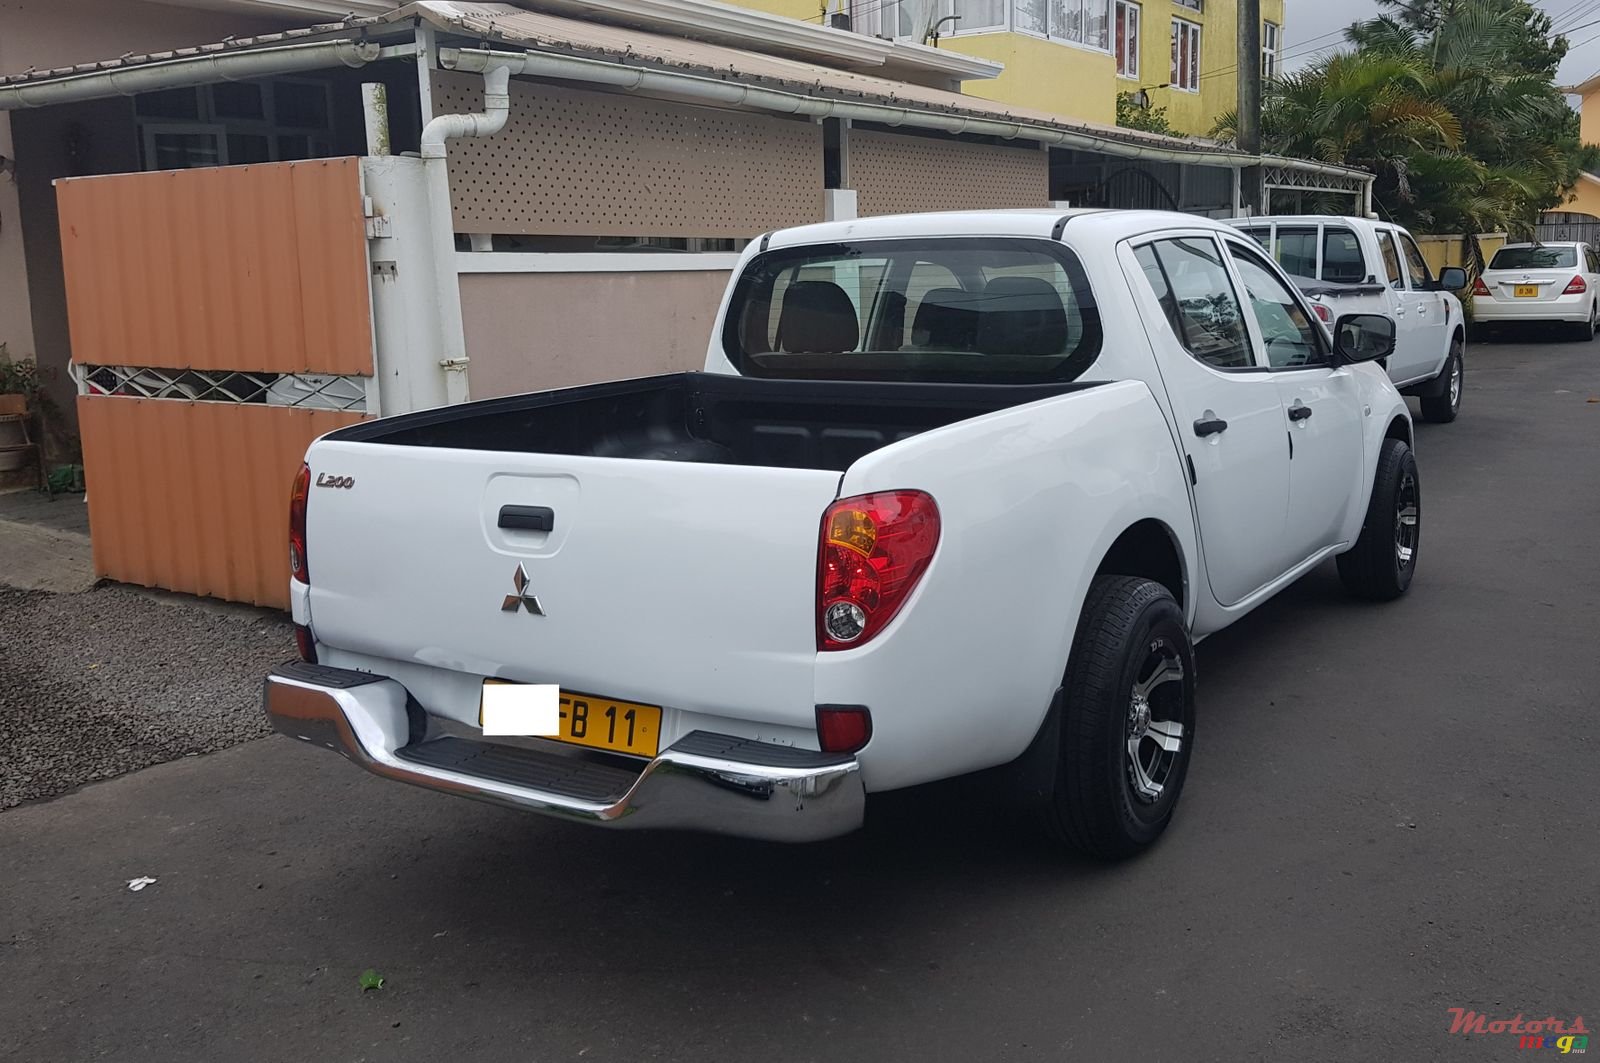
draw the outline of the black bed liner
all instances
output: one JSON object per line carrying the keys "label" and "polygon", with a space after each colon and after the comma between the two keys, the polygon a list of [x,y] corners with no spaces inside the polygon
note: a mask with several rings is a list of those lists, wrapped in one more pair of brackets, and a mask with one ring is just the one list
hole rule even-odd
{"label": "black bed liner", "polygon": [[1010,384],[903,383],[764,379],[689,371],[495,399],[360,423],[330,434],[329,440],[408,446],[842,470],[866,453],[925,431],[1006,408],[1098,386],[1094,383]]}

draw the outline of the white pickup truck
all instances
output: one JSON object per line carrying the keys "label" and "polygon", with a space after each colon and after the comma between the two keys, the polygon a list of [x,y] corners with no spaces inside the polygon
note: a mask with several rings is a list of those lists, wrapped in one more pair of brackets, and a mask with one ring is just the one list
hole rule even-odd
{"label": "white pickup truck", "polygon": [[1454,421],[1460,409],[1464,382],[1465,328],[1462,306],[1455,293],[1467,287],[1467,273],[1458,267],[1446,267],[1436,279],[1413,237],[1404,227],[1363,218],[1307,215],[1248,218],[1230,222],[1266,247],[1311,301],[1313,311],[1330,327],[1337,316],[1350,313],[1382,313],[1396,320],[1395,352],[1384,362],[1392,381],[1404,394],[1417,396],[1423,419],[1440,424]]}
{"label": "white pickup truck", "polygon": [[[1301,295],[1254,242],[1218,222],[1169,212],[1015,211],[883,217],[776,231],[752,243],[734,271],[703,371],[621,381],[480,402],[362,423],[313,443],[291,503],[292,609],[302,656],[265,679],[264,704],[274,726],[391,779],[598,825],[700,829],[768,839],[811,840],[849,832],[863,823],[866,795],[1002,766],[1059,839],[1104,858],[1145,848],[1166,828],[1186,777],[1196,732],[1193,642],[1228,625],[1334,554],[1347,587],[1370,600],[1404,593],[1417,564],[1421,502],[1407,406],[1375,361],[1393,348],[1393,322],[1375,315],[1343,317],[1328,340]],[[490,738],[479,725],[486,684],[558,684],[561,733],[549,738]]]}

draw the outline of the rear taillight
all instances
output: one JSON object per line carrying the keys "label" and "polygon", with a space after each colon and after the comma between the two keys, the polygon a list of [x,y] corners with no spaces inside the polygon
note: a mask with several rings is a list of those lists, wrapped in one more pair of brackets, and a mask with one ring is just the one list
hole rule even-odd
{"label": "rear taillight", "polygon": [[294,481],[290,500],[289,545],[292,579],[309,585],[309,575],[306,548],[306,523],[307,501],[310,483],[310,467],[304,462]]}
{"label": "rear taillight", "polygon": [[835,502],[826,512],[822,521],[819,563],[817,615],[818,650],[841,650],[865,644],[888,625],[912,592],[935,552],[940,532],[939,512],[931,496],[921,491],[892,491],[858,496]]}
{"label": "rear taillight", "polygon": [[1327,306],[1320,303],[1312,303],[1312,308],[1319,319],[1324,323],[1329,325],[1333,325],[1333,316],[1330,309]]}
{"label": "rear taillight", "polygon": [[1586,283],[1581,276],[1574,276],[1564,289],[1562,294],[1581,294],[1587,292],[1587,287]]}
{"label": "rear taillight", "polygon": [[854,753],[864,747],[871,738],[872,728],[870,713],[867,708],[858,706],[816,706],[817,729],[820,749],[825,752],[842,753]]}
{"label": "rear taillight", "polygon": [[1474,279],[1472,287],[1472,291],[1474,295],[1485,296],[1489,296],[1492,294],[1481,276]]}
{"label": "rear taillight", "polygon": [[[293,483],[290,502],[289,537],[289,550],[292,580],[309,585],[309,573],[306,546],[306,518],[310,476],[309,466],[303,463]],[[309,626],[295,623],[294,628],[297,651],[302,660],[312,663],[317,663],[315,638]]]}
{"label": "rear taillight", "polygon": [[294,631],[297,651],[299,656],[303,661],[314,664],[318,663],[315,638],[310,627],[306,625],[294,624]]}

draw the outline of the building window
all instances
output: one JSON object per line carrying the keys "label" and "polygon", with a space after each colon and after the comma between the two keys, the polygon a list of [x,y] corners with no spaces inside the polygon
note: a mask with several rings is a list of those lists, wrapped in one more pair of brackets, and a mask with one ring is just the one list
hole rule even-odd
{"label": "building window", "polygon": [[1171,42],[1171,86],[1182,91],[1197,92],[1199,88],[1200,70],[1200,48],[1201,26],[1183,19],[1173,19]]}
{"label": "building window", "polygon": [[145,170],[157,170],[302,160],[330,156],[332,139],[332,106],[329,83],[317,80],[282,78],[272,80],[237,82],[158,91],[134,97]]}
{"label": "building window", "polygon": [[848,7],[851,18],[850,28],[856,32],[884,38],[910,39],[922,43],[922,39],[940,19],[953,15],[960,21],[939,26],[939,34],[946,37],[956,34],[1002,30],[1006,27],[1007,0],[932,0],[928,2],[913,0],[850,0]]}
{"label": "building window", "polygon": [[1183,7],[1199,12],[1203,11],[1203,0],[1173,0],[1178,6]]}
{"label": "building window", "polygon": [[1262,65],[1261,72],[1264,80],[1273,80],[1278,74],[1279,57],[1281,37],[1281,28],[1278,24],[1265,20],[1262,24],[1261,40],[1262,48]]}
{"label": "building window", "polygon": [[1138,79],[1140,70],[1140,22],[1141,8],[1139,4],[1125,0],[1116,0],[1114,18],[1114,36],[1118,75],[1127,78]]}
{"label": "building window", "polygon": [[1019,31],[1084,45],[1101,50],[1110,51],[1109,5],[1103,0],[1014,0],[1014,28]]}

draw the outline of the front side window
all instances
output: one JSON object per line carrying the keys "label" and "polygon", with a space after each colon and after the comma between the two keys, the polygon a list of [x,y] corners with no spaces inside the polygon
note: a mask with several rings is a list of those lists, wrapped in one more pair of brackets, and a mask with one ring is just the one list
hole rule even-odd
{"label": "front side window", "polygon": [[1200,40],[1201,28],[1198,24],[1175,18],[1172,22],[1171,45],[1171,83],[1173,87],[1184,91],[1197,92],[1199,88],[1200,72]]}
{"label": "front side window", "polygon": [[1114,30],[1117,71],[1120,76],[1135,79],[1139,78],[1141,37],[1140,30],[1141,8],[1139,4],[1121,0],[1115,0]]}
{"label": "front side window", "polygon": [[1384,263],[1388,282],[1392,287],[1399,288],[1404,287],[1399,258],[1392,236],[1388,231],[1381,231],[1377,234],[1381,253]]}
{"label": "front side window", "polygon": [[1408,265],[1412,289],[1417,290],[1423,289],[1431,285],[1433,278],[1429,267],[1417,244],[1409,234],[1400,233],[1401,246]]}
{"label": "front side window", "polygon": [[1135,255],[1171,327],[1186,350],[1199,360],[1217,369],[1250,368],[1254,365],[1238,299],[1214,241],[1199,236],[1155,241],[1135,249]]}
{"label": "front side window", "polygon": [[1491,260],[1488,268],[1494,270],[1555,268],[1575,268],[1577,263],[1576,250],[1570,246],[1562,247],[1533,245],[1535,246],[1504,247],[1497,251]]}
{"label": "front side window", "polygon": [[1269,367],[1290,368],[1323,364],[1324,358],[1317,334],[1318,330],[1293,293],[1258,256],[1241,245],[1229,243],[1229,250],[1246,290],[1252,314],[1261,333]]}
{"label": "front side window", "polygon": [[1261,72],[1263,80],[1272,80],[1277,76],[1281,34],[1281,28],[1278,24],[1268,21],[1263,21],[1261,34],[1262,56]]}
{"label": "front side window", "polygon": [[1358,238],[1353,231],[1345,228],[1328,227],[1324,229],[1321,280],[1342,283],[1361,283],[1367,278],[1363,252]]}
{"label": "front side window", "polygon": [[875,240],[770,251],[752,260],[736,284],[724,326],[723,348],[741,374],[759,377],[1005,383],[1072,381],[1093,363],[1101,347],[1101,322],[1083,267],[1072,251],[1051,242],[1016,239]]}

